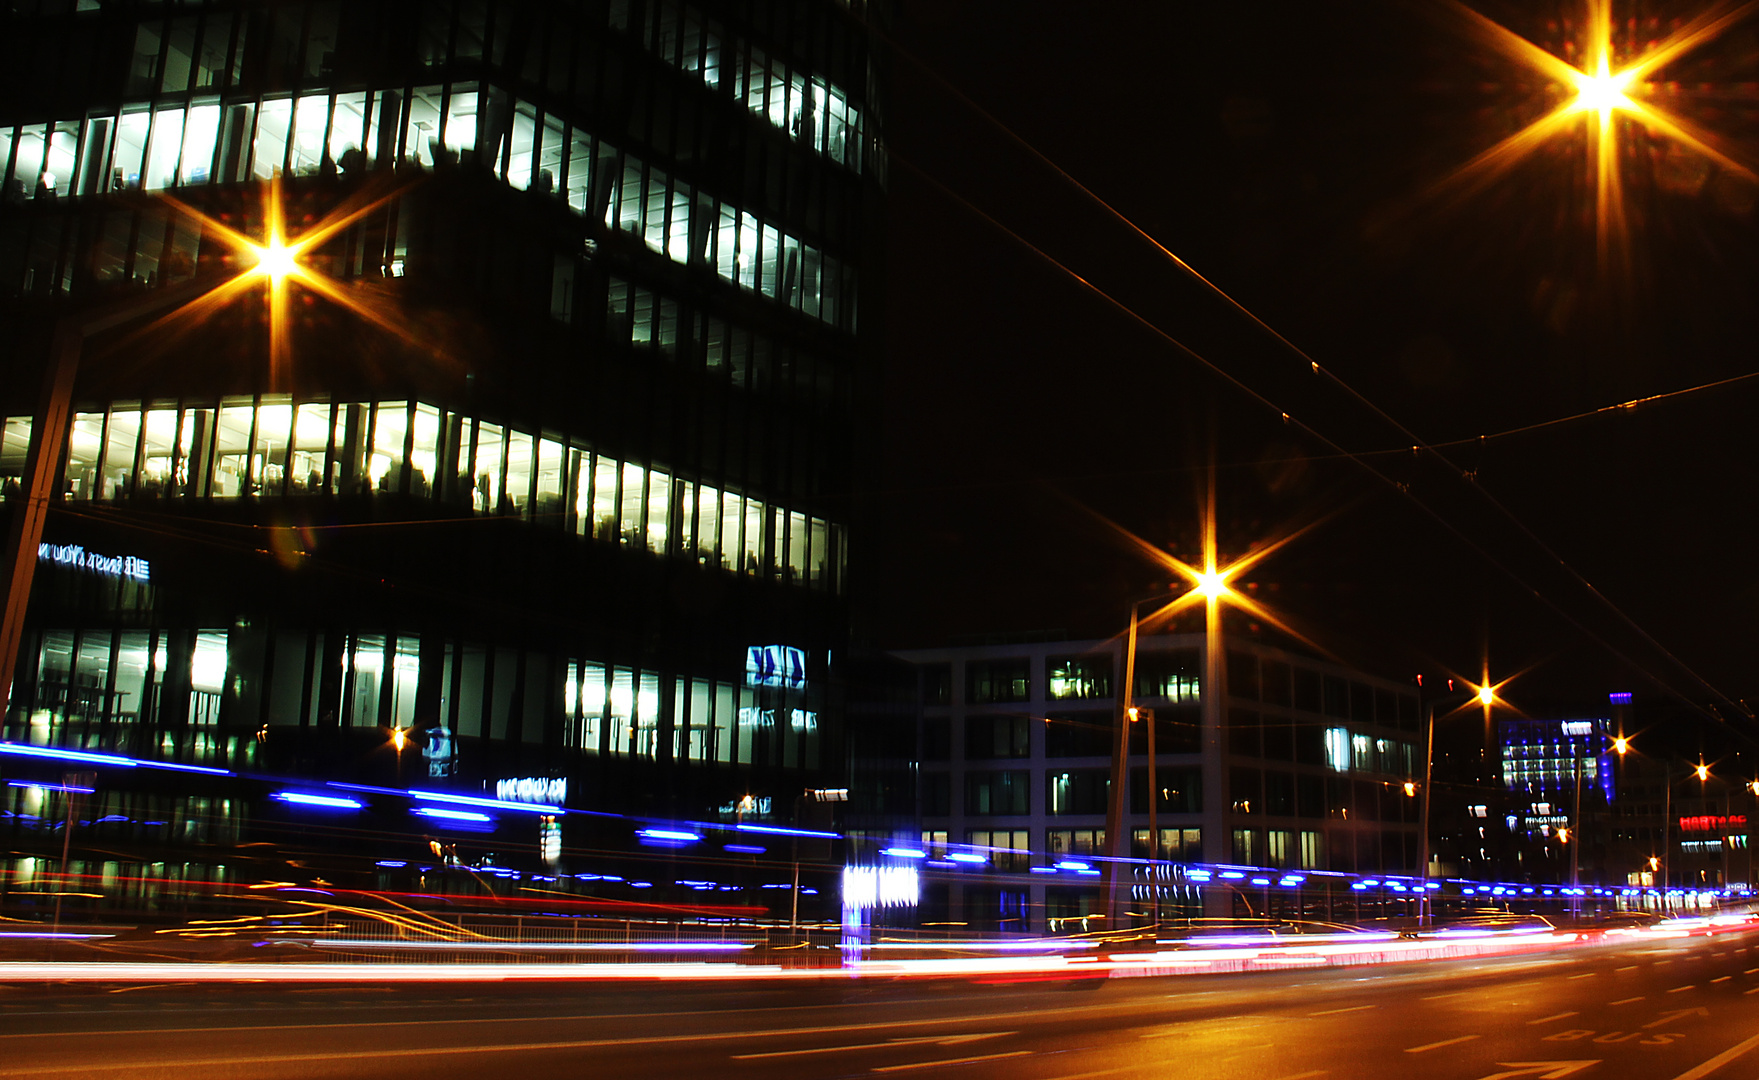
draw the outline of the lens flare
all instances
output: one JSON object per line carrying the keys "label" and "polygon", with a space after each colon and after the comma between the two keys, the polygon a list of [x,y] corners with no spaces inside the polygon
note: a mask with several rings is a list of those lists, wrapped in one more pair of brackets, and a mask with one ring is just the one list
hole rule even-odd
{"label": "lens flare", "polygon": [[1211,570],[1196,575],[1195,590],[1209,600],[1219,599],[1229,591],[1225,574],[1217,571]]}
{"label": "lens flare", "polygon": [[297,260],[299,246],[284,244],[276,239],[266,246],[255,248],[257,258],[256,273],[269,279],[272,285],[278,286],[287,278],[301,274],[301,268]]}
{"label": "lens flare", "polygon": [[1464,22],[1470,34],[1508,58],[1539,73],[1570,96],[1563,103],[1481,153],[1446,177],[1440,186],[1475,191],[1500,176],[1556,137],[1573,132],[1578,118],[1585,125],[1595,193],[1596,244],[1603,267],[1622,251],[1628,239],[1621,168],[1628,156],[1621,153],[1620,142],[1632,136],[1636,125],[1653,137],[1667,139],[1748,180],[1759,180],[1759,175],[1723,148],[1720,138],[1653,100],[1651,79],[1661,68],[1715,37],[1759,7],[1759,0],[1738,4],[1720,3],[1685,24],[1675,33],[1620,65],[1616,62],[1611,0],[1588,0],[1581,55],[1590,61],[1581,68],[1454,0],[1449,8]]}
{"label": "lens flare", "polygon": [[268,302],[269,386],[284,385],[292,361],[292,285],[323,297],[410,345],[421,345],[437,360],[447,355],[443,344],[429,340],[403,317],[395,304],[366,290],[349,287],[320,271],[306,256],[347,228],[401,196],[407,186],[367,185],[305,229],[297,239],[287,237],[280,178],[275,178],[263,187],[262,233],[254,238],[172,196],[160,196],[164,203],[236,253],[243,268],[189,302],[131,333],[110,348],[122,349],[144,339],[162,344],[202,324],[235,298],[254,287],[265,287]]}

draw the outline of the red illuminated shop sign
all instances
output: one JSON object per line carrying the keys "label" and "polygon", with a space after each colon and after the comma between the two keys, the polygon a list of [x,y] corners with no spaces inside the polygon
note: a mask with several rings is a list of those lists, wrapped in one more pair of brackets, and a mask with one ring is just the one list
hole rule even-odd
{"label": "red illuminated shop sign", "polygon": [[1739,830],[1744,831],[1747,823],[1745,815],[1722,816],[1718,815],[1683,816],[1679,820],[1681,830],[1687,832],[1715,832],[1720,833]]}

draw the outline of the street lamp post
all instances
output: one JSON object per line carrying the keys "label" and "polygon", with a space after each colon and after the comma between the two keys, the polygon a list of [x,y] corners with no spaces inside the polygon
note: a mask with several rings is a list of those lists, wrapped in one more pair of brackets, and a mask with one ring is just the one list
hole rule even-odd
{"label": "street lamp post", "polygon": [[[1432,787],[1436,708],[1440,700],[1429,702],[1426,709],[1426,740],[1422,794],[1419,816],[1419,885],[1418,920],[1420,928],[1431,923],[1430,899],[1428,885],[1430,853],[1431,791]],[[1487,686],[1475,692],[1474,697],[1488,710],[1495,700],[1494,692]]]}
{"label": "street lamp post", "polygon": [[[1670,912],[1669,889],[1671,882],[1671,858],[1673,846],[1674,821],[1671,806],[1673,783],[1671,758],[1664,766],[1664,813],[1661,864],[1662,877],[1661,888],[1662,911],[1664,916]],[[1701,761],[1692,768],[1691,775],[1696,777],[1702,786],[1709,778],[1709,767]]]}
{"label": "street lamp post", "polygon": [[[1148,717],[1147,737],[1149,804],[1149,859],[1151,890],[1153,886],[1155,862],[1158,856],[1156,809],[1156,744],[1151,710],[1139,710],[1134,704],[1134,674],[1139,628],[1139,611],[1142,603],[1162,598],[1158,595],[1139,599],[1131,604],[1126,645],[1121,710],[1114,736],[1111,784],[1108,792],[1106,846],[1108,858],[1103,868],[1106,885],[1106,911],[1108,929],[1121,923],[1121,910],[1118,900],[1119,853],[1121,837],[1127,823],[1125,799],[1131,724],[1144,712]],[[1155,920],[1158,924],[1158,892],[1156,888]]]}
{"label": "street lamp post", "polygon": [[1572,755],[1574,762],[1574,778],[1575,782],[1574,805],[1570,827],[1572,832],[1568,839],[1570,846],[1571,899],[1571,907],[1577,919],[1580,920],[1579,871],[1579,855],[1583,837],[1581,815],[1582,755],[1578,753]]}

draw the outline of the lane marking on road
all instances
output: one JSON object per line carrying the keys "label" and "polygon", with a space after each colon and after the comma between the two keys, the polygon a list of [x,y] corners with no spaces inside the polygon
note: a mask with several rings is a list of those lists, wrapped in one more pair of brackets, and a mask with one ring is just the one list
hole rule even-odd
{"label": "lane marking on road", "polygon": [[1530,1026],[1535,1026],[1578,1015],[1580,1014],[1576,1011],[1568,1011],[1525,1022]]}
{"label": "lane marking on road", "polygon": [[1143,1069],[1144,1065],[1129,1065],[1100,1070],[1065,1075],[1049,1078],[1049,1080],[1090,1080],[1094,1078]]}
{"label": "lane marking on road", "polygon": [[1615,973],[1622,973],[1637,970],[1637,965],[1629,965],[1615,969]]}
{"label": "lane marking on road", "polygon": [[1424,1001],[1433,1001],[1461,995],[1468,993],[1468,991],[1456,991],[1425,996],[1420,999]]}
{"label": "lane marking on road", "polygon": [[905,1037],[882,1043],[834,1046],[732,1055],[732,1060],[753,1060],[840,1052],[845,1051],[881,1049],[927,1044],[950,1045],[1017,1034],[1019,1032],[991,1032],[956,1035],[948,1037],[931,1036]]}
{"label": "lane marking on road", "polygon": [[[943,1025],[960,1022],[993,1022],[1001,1017],[994,1014],[983,1016],[947,1017],[873,1022],[788,1029],[748,1030],[529,1043],[491,1044],[451,1047],[429,1047],[238,1057],[86,1063],[75,1066],[34,1066],[29,1068],[0,1070],[0,1077],[26,1077],[151,1069],[168,1070],[332,1061],[353,1057],[365,1059],[460,1055],[490,1052],[562,1050],[747,1039]],[[188,1029],[180,1033],[196,1032],[283,1030],[295,1031],[331,1028],[397,1027],[418,1024],[442,1025],[473,1020],[314,1025],[309,1028],[275,1025],[233,1028]],[[1005,1014],[1010,1021],[1033,1016],[1066,1018],[1075,1012],[1117,1012],[1114,1004],[1052,1009],[1028,1010]],[[125,1032],[78,1032],[70,1034],[176,1034],[179,1028]],[[45,1033],[57,1037],[68,1033]]]}
{"label": "lane marking on road", "polygon": [[1653,966],[1663,966],[1671,963],[1672,959],[1664,959],[1653,961]]}
{"label": "lane marking on road", "polygon": [[1615,1006],[1645,1000],[1645,996],[1636,996],[1608,1003]]}
{"label": "lane marking on road", "polygon": [[1759,992],[1759,987],[1757,987],[1744,992],[1745,995],[1751,995]]}
{"label": "lane marking on road", "polygon": [[1712,984],[1724,982],[1732,979],[1732,976],[1723,976],[1711,980]]}
{"label": "lane marking on road", "polygon": [[1317,1069],[1319,1070],[1312,1070],[1280,1078],[1278,1080],[1310,1080],[1317,1077],[1329,1075],[1329,1070]]}
{"label": "lane marking on road", "polygon": [[[253,1032],[283,1032],[294,1033],[322,1030],[460,1026],[490,1024],[555,1023],[629,1019],[632,1014],[543,1015],[383,1021],[360,1021],[313,1024],[277,1024],[104,1030],[44,1031],[0,1033],[0,1040],[110,1036],[231,1034]],[[746,1031],[704,1032],[674,1035],[635,1036],[597,1041],[591,1045],[631,1045],[649,1042],[666,1043],[684,1041],[746,1038],[878,1030],[886,1028],[940,1026],[965,1022],[980,1024],[1016,1022],[1018,1018],[1061,1017],[1087,1012],[1118,1013],[1119,1005],[1107,1004],[927,1018]],[[685,1015],[728,1015],[726,1010],[700,1010],[656,1015],[662,1018]]]}
{"label": "lane marking on road", "polygon": [[1690,984],[1678,987],[1665,991],[1670,994],[1682,992],[1688,990],[1693,989],[1695,984]]}
{"label": "lane marking on road", "polygon": [[1341,1014],[1374,1009],[1379,1006],[1371,1005],[1364,1005],[1319,1011],[1307,1014],[1310,1017],[1317,1017]]}
{"label": "lane marking on road", "polygon": [[1474,1040],[1483,1037],[1477,1034],[1471,1034],[1404,1049],[1406,1054],[1420,1053],[1439,1048],[1458,1044]]}
{"label": "lane marking on road", "polygon": [[1759,973],[1759,967],[1750,969],[1746,969],[1743,973],[1749,975]]}
{"label": "lane marking on road", "polygon": [[1496,1062],[1498,1066],[1511,1070],[1488,1075],[1479,1080],[1510,1080],[1517,1077],[1527,1077],[1536,1080],[1561,1080],[1600,1063],[1603,1059],[1561,1060],[1518,1062]]}
{"label": "lane marking on road", "polygon": [[876,1073],[888,1073],[923,1068],[929,1068],[972,1063],[1025,1056],[1034,1053],[1029,1049],[1009,1052],[953,1059],[949,1059],[879,1067],[869,1070]]}
{"label": "lane marking on road", "polygon": [[1677,1076],[1673,1080],[1699,1080],[1732,1061],[1740,1057],[1759,1045],[1759,1035],[1755,1035]]}

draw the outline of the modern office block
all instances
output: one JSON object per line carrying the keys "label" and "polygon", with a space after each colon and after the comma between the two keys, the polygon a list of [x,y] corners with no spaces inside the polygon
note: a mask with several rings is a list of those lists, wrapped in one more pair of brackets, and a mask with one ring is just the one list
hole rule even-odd
{"label": "modern office block", "polygon": [[[1422,779],[1424,751],[1418,699],[1412,688],[1256,642],[1227,638],[1223,687],[1203,686],[1205,635],[1147,635],[1138,642],[1133,703],[1155,713],[1158,857],[1176,863],[1314,871],[1415,874],[1419,857],[1416,782]],[[897,654],[919,666],[921,683],[919,803],[923,844],[932,853],[965,850],[986,854],[985,871],[928,899],[947,917],[1018,928],[1099,911],[1099,881],[1035,876],[1032,869],[1080,864],[1103,854],[1114,733],[1122,710],[1123,640],[1113,639],[912,650]],[[1136,723],[1131,734],[1126,807],[1130,841],[1118,854],[1144,860],[1149,854],[1146,723]],[[1221,694],[1220,726],[1205,727],[1203,701],[1210,693]],[[1200,905],[1195,890],[1176,891],[1169,903]],[[1209,906],[1225,893],[1208,888]]]}
{"label": "modern office block", "polygon": [[[15,515],[53,326],[217,284],[223,300],[146,313],[85,342],[24,639],[4,720],[4,740],[274,777],[359,780],[484,793],[518,780],[564,780],[568,807],[650,815],[788,821],[803,790],[837,784],[845,771],[837,664],[848,642],[852,498],[865,422],[858,405],[877,370],[884,152],[866,5],[858,0],[318,0],[119,5],[47,0],[12,6],[0,52],[0,330],[10,343],[0,387],[0,488]],[[159,844],[191,816],[214,836],[241,837],[266,813],[262,784],[159,771],[152,785],[105,774],[93,816],[120,839]],[[247,276],[277,228],[296,249],[283,300]]]}

